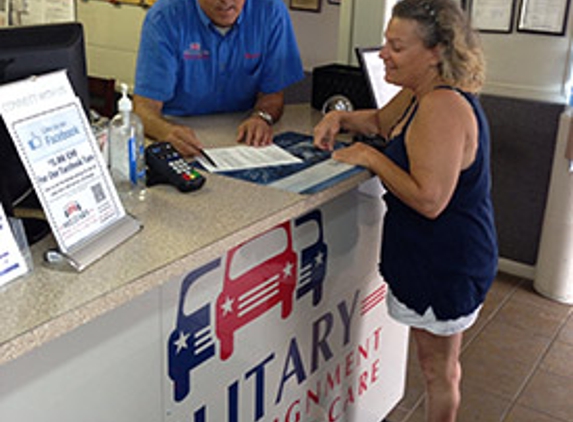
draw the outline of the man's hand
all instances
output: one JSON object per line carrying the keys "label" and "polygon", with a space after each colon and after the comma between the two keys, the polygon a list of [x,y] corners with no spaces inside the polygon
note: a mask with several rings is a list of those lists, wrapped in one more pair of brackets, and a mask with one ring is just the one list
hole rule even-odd
{"label": "man's hand", "polygon": [[162,114],[163,102],[136,95],[134,95],[134,110],[142,120],[146,135],[159,141],[165,141],[171,143],[178,151],[182,155],[188,157],[198,155],[202,146],[195,133],[190,127],[176,124],[165,119]]}
{"label": "man's hand", "polygon": [[261,118],[254,115],[242,122],[238,129],[236,141],[244,143],[253,146],[263,146],[272,144],[273,134],[272,127]]}
{"label": "man's hand", "polygon": [[170,129],[162,140],[169,142],[177,149],[179,153],[185,157],[195,156],[199,154],[202,147],[201,143],[196,136],[195,132],[190,127],[172,124]]}

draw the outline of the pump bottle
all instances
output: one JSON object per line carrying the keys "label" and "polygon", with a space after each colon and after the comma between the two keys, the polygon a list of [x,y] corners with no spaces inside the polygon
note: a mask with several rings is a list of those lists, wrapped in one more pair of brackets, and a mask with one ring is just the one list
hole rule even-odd
{"label": "pump bottle", "polygon": [[120,196],[126,196],[140,200],[145,199],[145,178],[144,135],[143,126],[141,120],[132,110],[132,103],[127,93],[128,89],[126,83],[121,84],[122,95],[118,102],[118,112],[109,123],[109,139],[110,169],[113,180]]}

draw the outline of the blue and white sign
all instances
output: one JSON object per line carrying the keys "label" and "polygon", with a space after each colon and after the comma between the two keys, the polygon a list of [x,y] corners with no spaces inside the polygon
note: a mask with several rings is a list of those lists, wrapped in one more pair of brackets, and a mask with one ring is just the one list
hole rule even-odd
{"label": "blue and white sign", "polygon": [[82,107],[71,86],[65,72],[57,72],[18,82],[0,87],[0,111],[40,200],[62,253],[66,251],[123,217],[125,212],[115,190],[103,159]]}
{"label": "blue and white sign", "polygon": [[[407,329],[388,318],[385,302],[387,287],[376,271],[377,253],[370,247],[379,243],[379,230],[364,230],[358,220],[365,217],[375,221],[381,216],[367,214],[382,212],[376,206],[369,210],[351,203],[338,201],[275,227],[231,249],[224,255],[190,272],[178,283],[179,291],[165,291],[164,315],[166,420],[176,422],[341,422],[346,421],[379,422],[401,397],[404,384]],[[368,244],[371,250],[362,250]]]}

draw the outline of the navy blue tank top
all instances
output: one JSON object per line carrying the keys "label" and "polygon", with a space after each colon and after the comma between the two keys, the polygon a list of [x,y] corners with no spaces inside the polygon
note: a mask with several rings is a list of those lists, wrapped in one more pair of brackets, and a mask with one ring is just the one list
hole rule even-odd
{"label": "navy blue tank top", "polygon": [[[387,206],[382,237],[380,271],[396,298],[422,316],[430,306],[439,320],[454,319],[471,313],[482,303],[497,271],[498,250],[491,198],[490,151],[490,138],[487,120],[476,96],[461,91],[457,91],[466,98],[473,108],[478,124],[478,147],[474,162],[460,173],[458,182],[450,202],[442,213],[434,220],[427,218],[405,204],[389,191],[383,196]],[[387,156],[405,171],[409,171],[409,163],[405,143],[405,134],[417,110],[416,105],[401,133],[389,141],[384,151]],[[454,89],[449,87],[438,87],[448,89]]]}

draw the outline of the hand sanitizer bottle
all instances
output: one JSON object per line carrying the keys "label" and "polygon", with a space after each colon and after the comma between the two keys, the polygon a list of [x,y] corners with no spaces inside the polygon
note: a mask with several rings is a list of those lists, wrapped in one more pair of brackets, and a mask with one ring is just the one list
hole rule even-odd
{"label": "hand sanitizer bottle", "polygon": [[146,171],[144,153],[144,132],[141,120],[132,110],[132,103],[127,94],[128,88],[126,84],[121,83],[122,95],[118,102],[118,113],[114,116],[109,125],[109,139],[110,171],[120,197],[125,195],[140,200],[145,199],[145,179]]}

